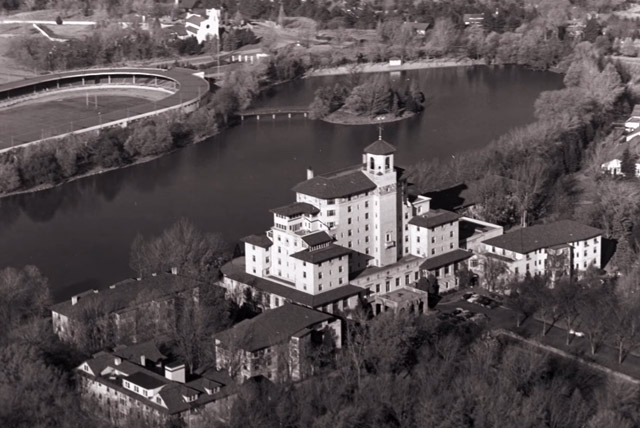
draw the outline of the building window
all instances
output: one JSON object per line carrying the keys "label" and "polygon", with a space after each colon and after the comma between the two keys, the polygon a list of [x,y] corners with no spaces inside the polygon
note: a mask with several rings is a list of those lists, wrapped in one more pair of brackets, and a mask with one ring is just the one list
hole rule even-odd
{"label": "building window", "polygon": [[431,253],[433,255],[435,255],[435,248],[432,248]]}
{"label": "building window", "polygon": [[255,262],[256,260],[256,258],[254,254],[252,257],[252,261]]}
{"label": "building window", "polygon": [[322,291],[322,284],[320,283],[319,282],[318,287],[319,291]]}
{"label": "building window", "polygon": [[341,278],[339,278],[339,285],[342,285],[343,281],[343,279]]}
{"label": "building window", "polygon": [[352,241],[348,241],[348,247],[351,248],[352,246]]}
{"label": "building window", "polygon": [[417,270],[414,275],[415,280],[417,281],[419,278],[419,273]]}
{"label": "building window", "polygon": [[396,287],[399,287],[400,285],[400,279],[399,277],[395,279]]}
{"label": "building window", "polygon": [[376,284],[376,293],[379,293],[380,291],[380,284]]}
{"label": "building window", "polygon": [[342,273],[343,271],[343,267],[341,266],[340,265],[338,269],[339,273]]}
{"label": "building window", "polygon": [[453,249],[454,248],[454,244],[452,243],[450,243],[450,249]]}
{"label": "building window", "polygon": [[364,215],[365,220],[369,218],[369,214],[367,213],[365,213],[365,217]]}
{"label": "building window", "polygon": [[335,199],[329,199],[328,201],[327,199],[327,204],[330,205],[334,205],[335,203]]}
{"label": "building window", "polygon": [[327,216],[335,216],[335,210],[328,210],[327,212]]}
{"label": "building window", "polygon": [[306,278],[307,277],[306,272],[307,271],[303,271],[303,278]]}
{"label": "building window", "polygon": [[369,207],[368,201],[365,201],[364,205],[366,209],[367,208]]}
{"label": "building window", "polygon": [[447,275],[448,275],[450,271],[450,267],[449,266],[445,266],[444,269],[444,274]]}
{"label": "building window", "polygon": [[350,206],[347,207],[347,212],[350,213],[352,212],[352,207]]}
{"label": "building window", "polygon": [[321,271],[320,273],[319,271],[318,275],[318,279],[322,279],[323,276]]}
{"label": "building window", "polygon": [[348,229],[348,236],[352,236],[352,230],[350,229]]}
{"label": "building window", "polygon": [[389,292],[390,290],[390,283],[391,282],[387,281],[385,283],[385,288],[386,292]]}
{"label": "building window", "polygon": [[365,231],[369,231],[369,226],[367,225],[365,225]]}
{"label": "building window", "polygon": [[348,223],[347,221],[348,224],[352,224],[352,220],[350,216],[348,219]]}
{"label": "building window", "polygon": [[416,242],[419,243],[420,243],[420,236],[416,236]]}
{"label": "building window", "polygon": [[450,238],[453,238],[453,233],[455,232],[451,231],[450,232]]}

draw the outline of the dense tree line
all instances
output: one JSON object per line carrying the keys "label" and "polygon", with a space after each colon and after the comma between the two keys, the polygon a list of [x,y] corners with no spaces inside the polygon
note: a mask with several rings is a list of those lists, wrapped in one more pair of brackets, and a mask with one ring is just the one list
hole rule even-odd
{"label": "dense tree line", "polygon": [[0,332],[0,397],[2,401],[0,408],[0,426],[16,428],[62,426],[66,427],[105,426],[91,417],[80,409],[78,396],[75,390],[75,381],[70,371],[79,361],[78,354],[58,341],[53,334],[50,323],[45,320],[50,302],[48,281],[34,266],[27,266],[21,269],[7,267],[0,271],[0,317],[3,327]]}
{"label": "dense tree line", "polygon": [[637,385],[610,382],[566,360],[553,358],[484,333],[472,323],[454,325],[429,317],[389,313],[380,315],[364,324],[351,321],[348,326],[350,345],[339,353],[335,373],[328,372],[295,385],[260,383],[242,389],[230,412],[228,422],[208,421],[201,426],[242,427],[418,427],[422,426],[447,428],[512,426],[553,427],[585,426],[590,427],[634,426],[640,423]]}
{"label": "dense tree line", "polygon": [[24,147],[18,147],[0,156],[0,193],[19,191],[41,186],[55,185],[79,175],[90,173],[97,170],[120,167],[179,148],[193,141],[215,133],[217,129],[217,124],[206,108],[186,116],[172,114],[159,116],[130,124],[127,128],[115,127],[105,129],[98,133],[83,133]]}
{"label": "dense tree line", "polygon": [[[481,218],[508,226],[531,223],[546,218],[576,218],[605,230],[606,236],[618,240],[617,265],[625,271],[635,263],[637,247],[632,235],[640,208],[636,194],[638,187],[628,183],[601,179],[600,158],[594,155],[609,133],[614,119],[625,117],[635,100],[633,88],[623,79],[628,79],[628,72],[599,55],[597,48],[585,41],[574,49],[565,78],[565,89],[543,92],[535,104],[536,122],[510,132],[484,149],[473,153],[462,154],[454,159],[429,161],[416,165],[413,174],[414,180],[423,191],[446,187],[461,182],[469,182],[480,179],[478,187],[479,202],[477,213]],[[595,190],[590,204],[576,204],[577,198],[590,195],[576,183],[578,175]]]}

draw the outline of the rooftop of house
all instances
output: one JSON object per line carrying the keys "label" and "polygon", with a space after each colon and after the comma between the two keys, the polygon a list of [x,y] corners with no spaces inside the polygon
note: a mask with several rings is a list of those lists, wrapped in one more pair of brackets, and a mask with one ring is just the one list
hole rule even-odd
{"label": "rooftop of house", "polygon": [[108,288],[97,292],[81,295],[73,305],[74,298],[56,304],[51,307],[52,311],[74,319],[80,316],[85,309],[99,304],[106,313],[113,313],[135,307],[138,304],[165,299],[172,295],[202,285],[199,281],[179,275],[175,275],[167,273],[162,273],[155,276],[150,276],[139,280],[129,279],[116,283]]}
{"label": "rooftop of house", "polygon": [[420,289],[404,286],[385,294],[379,295],[378,298],[390,301],[397,303],[408,301],[415,301],[413,300],[424,298],[428,296],[427,292]]}
{"label": "rooftop of house", "polygon": [[473,256],[473,253],[470,251],[459,249],[454,250],[434,257],[430,257],[421,264],[421,268],[428,271],[438,269],[467,259]]}
{"label": "rooftop of house", "polygon": [[295,253],[291,254],[291,257],[313,264],[318,264],[349,254],[353,251],[348,248],[335,244],[329,244],[328,246],[314,250],[308,249]]}
{"label": "rooftop of house", "polygon": [[385,141],[380,138],[375,141],[364,149],[364,153],[375,155],[390,155],[396,152],[396,147]]}
{"label": "rooftop of house", "polygon": [[488,245],[522,254],[526,254],[539,249],[546,248],[562,244],[575,242],[593,238],[602,235],[602,230],[570,220],[562,220],[556,222],[521,228],[487,240],[483,242]]}
{"label": "rooftop of house", "polygon": [[456,213],[449,211],[441,209],[434,209],[436,210],[431,210],[423,214],[415,216],[409,221],[409,224],[425,228],[434,228],[438,226],[457,221],[460,217],[460,215]]}
{"label": "rooftop of house", "polygon": [[[113,353],[101,351],[78,367],[78,373],[117,390],[123,394],[163,413],[176,414],[222,398],[232,393],[235,389],[235,385],[226,372],[211,369],[188,376],[185,384],[170,380],[161,374],[149,368],[141,366],[137,361],[130,361]],[[123,386],[124,379],[147,390],[161,388],[158,393],[166,406],[165,407],[155,401],[154,396],[146,397],[128,389]],[[87,373],[83,368],[85,363],[91,370]],[[187,401],[186,397],[196,397],[195,401]],[[136,354],[125,349],[126,354]],[[158,370],[163,370],[160,366]]]}
{"label": "rooftop of house", "polygon": [[272,209],[271,208],[270,212],[287,217],[291,217],[301,215],[314,215],[319,213],[320,211],[318,208],[310,204],[303,202],[295,202],[290,204]]}
{"label": "rooftop of house", "polygon": [[131,361],[141,361],[143,355],[145,359],[154,363],[158,363],[168,358],[159,350],[159,344],[155,341],[145,342],[126,346],[122,345],[116,346],[113,353],[122,358]]}
{"label": "rooftop of house", "polygon": [[331,199],[345,197],[373,190],[377,187],[366,175],[362,170],[360,164],[341,171],[315,176],[315,177],[297,184],[293,189],[295,192],[304,194],[321,199]]}
{"label": "rooftop of house", "polygon": [[198,27],[200,26],[200,25],[206,18],[198,14],[192,14],[185,21],[187,25],[190,24],[194,25]]}
{"label": "rooftop of house", "polygon": [[323,244],[333,242],[333,237],[324,231],[320,231],[303,236],[302,239],[309,247],[312,247]]}
{"label": "rooftop of house", "polygon": [[264,234],[259,235],[250,235],[245,237],[240,240],[242,241],[262,248],[270,248],[274,243]]}
{"label": "rooftop of house", "polygon": [[139,371],[127,377],[126,380],[136,385],[148,390],[154,389],[162,386],[168,383],[170,381],[166,379],[160,379],[142,371]]}
{"label": "rooftop of house", "polygon": [[296,289],[290,286],[284,285],[277,282],[246,273],[245,257],[239,257],[222,266],[221,271],[224,275],[231,279],[255,288],[263,292],[276,295],[293,302],[301,304],[309,307],[316,308],[339,301],[340,300],[364,293],[364,289],[350,284],[343,285],[322,293],[314,295]]}
{"label": "rooftop of house", "polygon": [[322,322],[335,320],[333,315],[307,308],[303,306],[292,304],[286,304],[275,309],[268,310],[251,319],[245,320],[231,328],[217,334],[216,339],[220,340],[223,345],[238,347],[249,352],[255,352],[287,341],[298,332],[311,328]]}

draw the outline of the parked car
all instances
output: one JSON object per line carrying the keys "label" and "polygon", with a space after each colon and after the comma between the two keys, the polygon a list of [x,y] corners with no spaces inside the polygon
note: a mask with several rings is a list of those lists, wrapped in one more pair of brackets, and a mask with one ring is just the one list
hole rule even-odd
{"label": "parked car", "polygon": [[489,317],[485,314],[481,313],[476,313],[478,314],[473,315],[469,320],[478,324],[480,324],[485,323],[489,321]]}
{"label": "parked car", "polygon": [[466,300],[471,303],[475,303],[479,300],[481,296],[475,293],[473,293],[471,297]]}
{"label": "parked car", "polygon": [[472,297],[474,293],[469,292],[465,292],[467,293],[462,294],[461,299],[462,300],[466,301],[471,297]]}

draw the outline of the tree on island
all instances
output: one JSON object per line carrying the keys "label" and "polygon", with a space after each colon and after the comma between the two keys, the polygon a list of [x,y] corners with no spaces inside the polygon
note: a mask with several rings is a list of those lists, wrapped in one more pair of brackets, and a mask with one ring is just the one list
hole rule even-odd
{"label": "tree on island", "polygon": [[390,114],[396,117],[402,117],[406,112],[415,113],[421,111],[426,98],[416,82],[412,81],[410,84],[402,86],[392,83],[386,75],[377,75],[362,81],[358,79],[350,79],[355,84],[350,91],[346,85],[337,84],[332,88],[322,88],[316,91],[314,100],[310,106],[310,117],[317,119],[322,118],[334,112],[339,110],[348,115],[373,118],[377,116]]}

